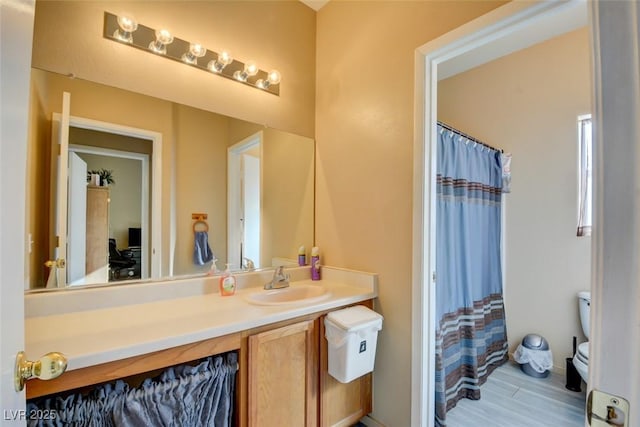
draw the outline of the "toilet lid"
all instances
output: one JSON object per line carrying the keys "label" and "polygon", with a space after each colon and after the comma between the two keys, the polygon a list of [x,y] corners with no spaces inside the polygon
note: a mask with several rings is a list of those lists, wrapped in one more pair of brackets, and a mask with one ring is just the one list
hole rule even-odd
{"label": "toilet lid", "polygon": [[589,344],[588,342],[584,342],[579,345],[577,349],[577,352],[580,358],[587,360],[589,359]]}

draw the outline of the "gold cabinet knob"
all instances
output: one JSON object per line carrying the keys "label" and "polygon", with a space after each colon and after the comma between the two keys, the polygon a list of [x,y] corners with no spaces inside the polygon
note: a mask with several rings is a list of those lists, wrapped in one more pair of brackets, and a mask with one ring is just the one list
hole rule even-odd
{"label": "gold cabinet knob", "polygon": [[48,380],[56,378],[66,371],[67,365],[67,359],[63,354],[56,352],[51,352],[46,354],[36,361],[28,361],[25,353],[21,351],[16,355],[15,374],[15,388],[18,392],[23,390],[26,381],[31,378],[38,378],[42,380]]}

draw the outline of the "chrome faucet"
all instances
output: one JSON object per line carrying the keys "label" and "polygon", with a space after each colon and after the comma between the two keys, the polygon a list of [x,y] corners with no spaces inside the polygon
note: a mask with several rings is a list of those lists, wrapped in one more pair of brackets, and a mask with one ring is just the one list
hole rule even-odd
{"label": "chrome faucet", "polygon": [[289,287],[290,283],[289,282],[290,278],[290,274],[285,274],[283,270],[285,266],[279,266],[274,272],[273,278],[272,278],[271,282],[265,284],[264,287],[265,290],[285,288],[285,287]]}
{"label": "chrome faucet", "polygon": [[244,257],[243,259],[242,268],[243,270],[250,271],[254,271],[255,269],[255,265],[253,261],[251,259]]}

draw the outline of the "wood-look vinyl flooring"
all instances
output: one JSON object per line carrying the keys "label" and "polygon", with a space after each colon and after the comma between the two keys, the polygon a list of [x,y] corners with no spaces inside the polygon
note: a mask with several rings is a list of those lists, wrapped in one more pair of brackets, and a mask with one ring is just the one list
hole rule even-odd
{"label": "wood-look vinyl flooring", "polygon": [[493,372],[481,388],[481,399],[476,401],[467,399],[460,400],[455,408],[451,409],[447,414],[446,422],[448,427],[583,427],[585,410],[586,386],[582,384],[582,392],[573,392],[565,389],[565,379],[563,375],[552,373],[546,378],[534,378],[523,373],[518,365],[510,361]]}

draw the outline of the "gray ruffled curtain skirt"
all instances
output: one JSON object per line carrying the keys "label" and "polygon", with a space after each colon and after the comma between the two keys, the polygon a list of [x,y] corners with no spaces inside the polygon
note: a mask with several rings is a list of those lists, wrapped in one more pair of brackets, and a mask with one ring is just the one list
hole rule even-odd
{"label": "gray ruffled curtain skirt", "polygon": [[209,357],[196,366],[183,365],[169,368],[158,377],[146,379],[139,387],[133,388],[123,381],[98,386],[87,395],[76,393],[64,397],[55,396],[32,400],[27,403],[27,413],[43,412],[51,415],[48,420],[29,420],[28,426],[129,426],[134,427],[145,426],[198,427],[203,426],[230,427],[233,423],[233,410],[235,383],[237,368],[237,353],[233,352],[222,355]]}

